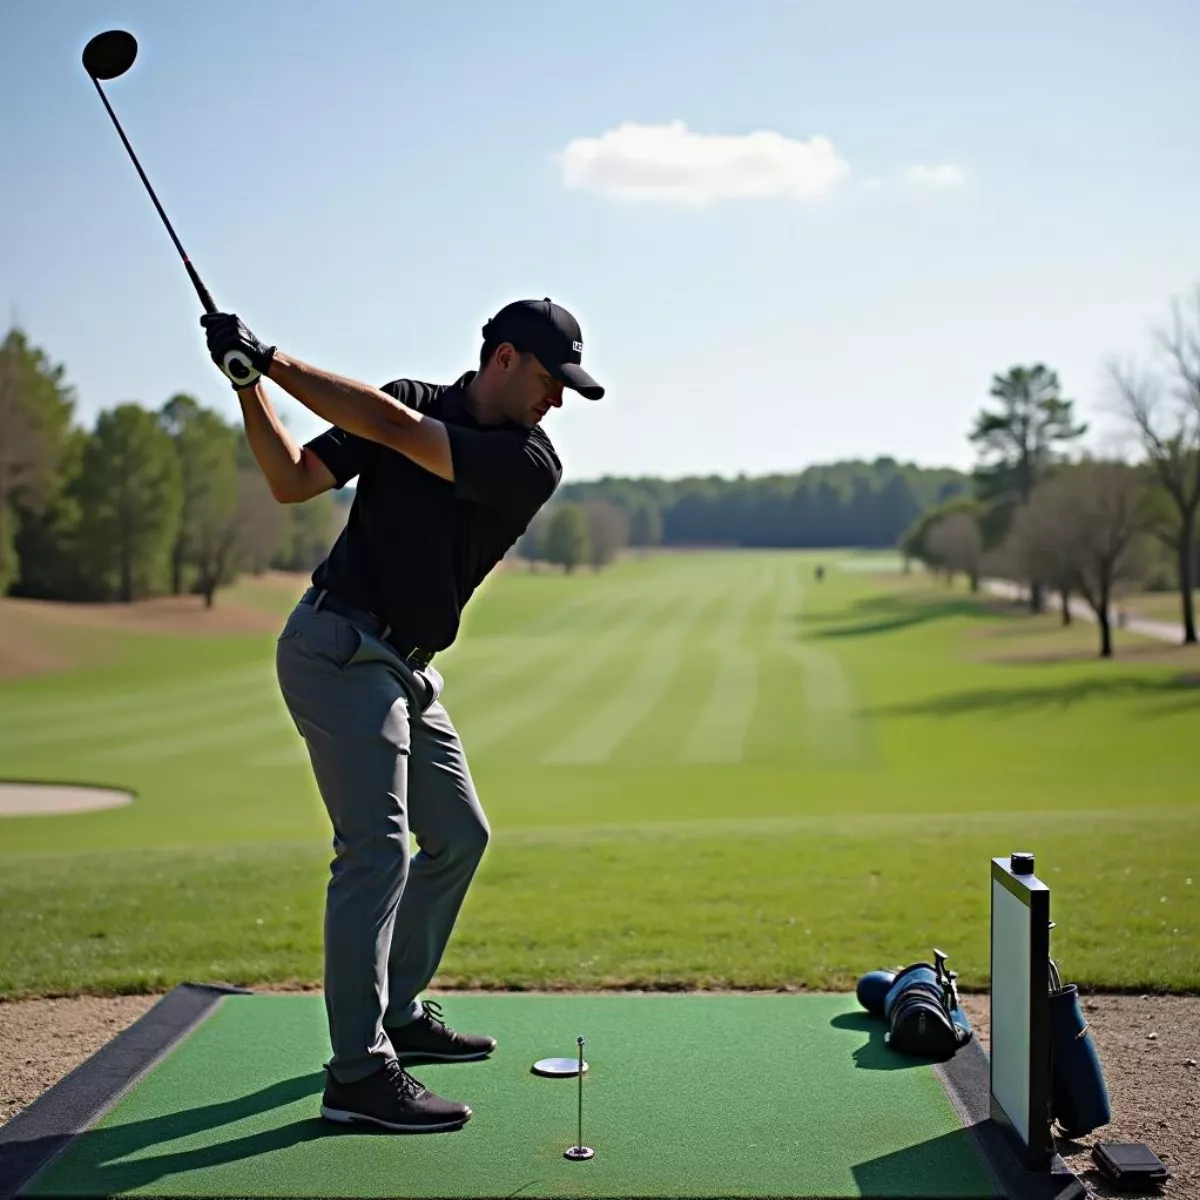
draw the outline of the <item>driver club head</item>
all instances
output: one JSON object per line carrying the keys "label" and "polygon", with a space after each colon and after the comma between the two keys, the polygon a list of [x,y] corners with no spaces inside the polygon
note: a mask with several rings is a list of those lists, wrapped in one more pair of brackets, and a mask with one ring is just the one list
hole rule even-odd
{"label": "driver club head", "polygon": [[92,78],[98,80],[109,80],[124,74],[132,65],[137,55],[137,42],[131,33],[121,30],[110,30],[98,34],[89,40],[82,53],[83,66]]}

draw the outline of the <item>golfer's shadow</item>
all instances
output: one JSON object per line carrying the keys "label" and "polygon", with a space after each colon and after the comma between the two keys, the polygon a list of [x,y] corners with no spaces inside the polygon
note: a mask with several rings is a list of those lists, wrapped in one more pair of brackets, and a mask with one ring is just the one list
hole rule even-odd
{"label": "golfer's shadow", "polygon": [[890,1070],[911,1069],[916,1065],[920,1065],[922,1060],[903,1055],[891,1049],[884,1041],[888,1028],[885,1020],[865,1012],[839,1015],[831,1020],[831,1025],[838,1029],[855,1031],[866,1035],[866,1039],[851,1055],[858,1069],[886,1071]]}
{"label": "golfer's shadow", "polygon": [[[324,1072],[315,1072],[289,1078],[235,1098],[105,1128],[86,1130],[75,1138],[68,1152],[73,1175],[87,1177],[89,1195],[119,1195],[145,1188],[171,1174],[214,1167],[252,1158],[323,1137],[338,1136],[339,1128],[322,1120],[315,1112],[324,1084]],[[227,1137],[218,1133],[203,1146],[129,1160],[155,1146],[210,1131],[311,1098],[314,1115],[240,1137]]]}

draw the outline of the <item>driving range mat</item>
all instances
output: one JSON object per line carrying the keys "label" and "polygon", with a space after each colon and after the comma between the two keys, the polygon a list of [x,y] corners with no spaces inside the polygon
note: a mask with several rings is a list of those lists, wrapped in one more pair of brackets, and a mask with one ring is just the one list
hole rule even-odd
{"label": "driving range mat", "polygon": [[[452,1027],[496,1036],[499,1048],[488,1062],[411,1067],[412,1073],[434,1092],[469,1103],[474,1115],[462,1129],[449,1133],[405,1135],[325,1123],[318,1114],[329,1045],[323,1000],[319,994],[261,994],[184,984],[0,1130],[0,1198],[84,1196],[534,1198],[543,1197],[843,1197],[918,1198],[1064,1197],[1074,1194],[1075,1177],[1027,1172],[988,1116],[989,1079],[986,1053],[975,1038],[944,1065],[899,1056],[884,1044],[885,1023],[864,1013],[853,996],[762,994],[445,995],[442,1006]],[[539,1058],[575,1056],[584,1037],[583,1144],[596,1151],[589,1161],[568,1161],[563,1152],[577,1142],[579,1079],[541,1077],[530,1069]]]}

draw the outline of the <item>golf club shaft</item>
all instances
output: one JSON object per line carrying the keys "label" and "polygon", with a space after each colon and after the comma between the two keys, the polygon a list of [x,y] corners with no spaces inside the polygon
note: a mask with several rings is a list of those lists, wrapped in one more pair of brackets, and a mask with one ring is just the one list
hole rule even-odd
{"label": "golf club shaft", "polygon": [[147,177],[97,79],[91,78],[112,121],[184,264],[206,313],[213,313],[218,310],[210,294],[200,278],[169,221]]}

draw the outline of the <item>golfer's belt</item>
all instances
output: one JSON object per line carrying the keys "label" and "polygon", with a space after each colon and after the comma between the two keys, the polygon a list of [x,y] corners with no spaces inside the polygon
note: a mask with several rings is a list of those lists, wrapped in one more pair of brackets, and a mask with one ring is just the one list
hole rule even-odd
{"label": "golfer's belt", "polygon": [[392,646],[409,665],[416,668],[427,666],[434,656],[435,651],[407,643],[395,635],[388,624],[375,614],[346,602],[327,590],[310,587],[301,598],[300,603],[310,605],[317,609],[326,609],[351,621],[376,637]]}

